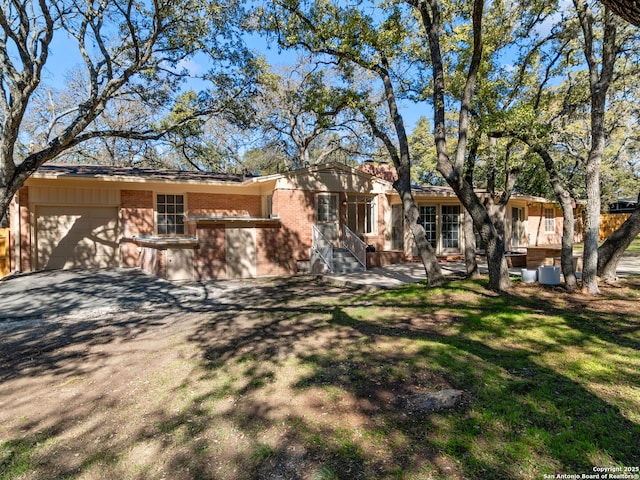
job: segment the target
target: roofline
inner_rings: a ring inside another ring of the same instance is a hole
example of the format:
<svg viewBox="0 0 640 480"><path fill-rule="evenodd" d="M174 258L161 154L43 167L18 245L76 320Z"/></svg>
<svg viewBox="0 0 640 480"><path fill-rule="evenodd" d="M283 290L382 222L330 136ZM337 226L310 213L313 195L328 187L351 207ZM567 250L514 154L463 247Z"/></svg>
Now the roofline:
<svg viewBox="0 0 640 480"><path fill-rule="evenodd" d="M165 171L169 174L179 175L180 170L164 169L152 169L132 167L119 167L96 165L47 163L30 176L35 179L90 179L111 182L186 184L232 185L245 186L252 184L274 181L290 176L322 171L331 168L336 168L354 175L359 175L391 185L387 180L338 162L330 162L279 173L245 178L241 181L221 180L214 179L210 177L201 179L173 178L160 178L153 174L160 175ZM47 171L47 167L55 167L72 169L76 167L80 167L129 170L142 172L142 176L138 175L95 173ZM183 171L191 174L214 175L210 172L203 172ZM145 172L149 173L146 177Z"/></svg>
<svg viewBox="0 0 640 480"><path fill-rule="evenodd" d="M313 173L332 168L336 168L351 174L365 177L382 183L391 186L394 184L380 177L339 162L330 162L328 163L313 165L306 167L281 173L281 177L304 174L305 173Z"/></svg>
<svg viewBox="0 0 640 480"><path fill-rule="evenodd" d="M246 186L261 180L269 180L264 177L247 177L241 180L236 181L215 179L211 177L199 179L189 178L161 178L153 174L160 175L165 172L169 175L174 174L178 175L182 172L190 174L215 175L211 172L183 171L175 169L152 169L132 167L117 167L97 165L69 164L46 163L32 174L30 178L36 179L53 180L59 179L70 180L97 180L106 182L145 183L208 185ZM94 173L51 171L47 171L47 167L73 168L75 166L82 167L109 168L142 172L143 176L122 174ZM150 172L145 176L143 172ZM237 175L239 179L243 175Z"/></svg>

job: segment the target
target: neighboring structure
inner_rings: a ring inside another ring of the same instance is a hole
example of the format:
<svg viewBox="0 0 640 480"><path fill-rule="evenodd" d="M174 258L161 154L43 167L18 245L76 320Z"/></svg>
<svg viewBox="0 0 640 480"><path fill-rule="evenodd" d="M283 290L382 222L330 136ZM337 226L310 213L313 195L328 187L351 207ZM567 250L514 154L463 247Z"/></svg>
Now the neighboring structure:
<svg viewBox="0 0 640 480"><path fill-rule="evenodd" d="M327 164L275 175L252 177L207 173L75 165L45 165L29 179L16 195L11 207L12 271L74 268L138 267L167 279L224 279L293 274L301 270L321 271L331 269L361 268L411 260L417 253L404 222L399 197L392 187L392 177L381 178L375 170L370 173L340 164ZM513 250L528 246L560 243L562 221L560 208L543 198L515 195L508 206L507 217L508 249ZM421 187L414 194L427 235L438 254L460 254L464 245L462 222L464 210L451 190L444 187Z"/></svg>
<svg viewBox="0 0 640 480"><path fill-rule="evenodd" d="M612 214L631 213L637 208L638 202L637 198L629 198L625 199L620 199L616 200L616 202L609 204L609 211L608 213Z"/></svg>

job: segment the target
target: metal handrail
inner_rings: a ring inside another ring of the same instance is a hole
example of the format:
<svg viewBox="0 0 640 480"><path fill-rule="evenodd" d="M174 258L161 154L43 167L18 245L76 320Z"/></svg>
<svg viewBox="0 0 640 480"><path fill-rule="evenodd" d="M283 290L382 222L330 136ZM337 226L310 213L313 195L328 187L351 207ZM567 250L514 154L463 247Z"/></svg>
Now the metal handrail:
<svg viewBox="0 0 640 480"><path fill-rule="evenodd" d="M333 273L334 271L333 258L333 246L330 240L314 225L312 225L312 249L317 252L320 257L328 267L330 272ZM326 246L322 247L321 248L320 243L322 243Z"/></svg>
<svg viewBox="0 0 640 480"><path fill-rule="evenodd" d="M346 225L343 225L343 243L344 245L364 267L366 271L366 254L367 244L354 232Z"/></svg>

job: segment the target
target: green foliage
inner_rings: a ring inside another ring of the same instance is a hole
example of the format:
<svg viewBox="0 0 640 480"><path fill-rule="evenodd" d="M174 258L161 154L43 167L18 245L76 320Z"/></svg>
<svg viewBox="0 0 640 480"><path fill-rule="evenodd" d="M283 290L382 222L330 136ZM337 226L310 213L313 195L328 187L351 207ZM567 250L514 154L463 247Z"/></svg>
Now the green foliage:
<svg viewBox="0 0 640 480"><path fill-rule="evenodd" d="M437 157L434 140L429 121L426 117L421 117L409 138L409 142L412 162L412 179L416 184L425 185L445 185L444 180L436 169Z"/></svg>

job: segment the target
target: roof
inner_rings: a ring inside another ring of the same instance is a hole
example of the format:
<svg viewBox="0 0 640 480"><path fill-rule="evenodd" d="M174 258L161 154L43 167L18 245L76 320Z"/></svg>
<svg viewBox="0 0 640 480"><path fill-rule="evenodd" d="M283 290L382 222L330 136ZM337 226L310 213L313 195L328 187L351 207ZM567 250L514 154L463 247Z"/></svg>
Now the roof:
<svg viewBox="0 0 640 480"><path fill-rule="evenodd" d="M37 178L46 178L50 179L65 178L138 181L155 181L177 183L206 183L239 184L266 181L293 175L306 175L320 171L340 171L351 174L355 174L371 178L379 178L370 174L340 163L328 163L289 171L281 173L262 176L169 169L150 169L131 167L123 167L79 164L46 164L40 167L33 176Z"/></svg>
<svg viewBox="0 0 640 480"><path fill-rule="evenodd" d="M308 175L321 171L335 171L377 180L389 188L388 194L395 194L391 182L385 179L360 169L351 167L341 163L334 162L326 164L316 165L278 174L259 176L171 169L155 169L77 164L46 164L40 167L33 176L34 178L55 179L71 178L76 179L92 179L108 181L119 181L140 182L155 181L155 182L229 185L245 185L258 182L264 182L289 176ZM449 186L434 186L430 185L418 186L413 185L412 190L415 195L437 197L456 198L455 192ZM554 203L552 201L539 197L523 194L513 193L511 198L541 203ZM486 190L475 190L480 196L487 195Z"/></svg>
<svg viewBox="0 0 640 480"><path fill-rule="evenodd" d="M250 182L259 177L246 175L180 170L174 169L144 169L132 167L124 167L89 165L67 164L45 164L38 169L33 177L40 178L80 178L111 179L137 181L150 180L165 182L228 183L241 183Z"/></svg>
<svg viewBox="0 0 640 480"><path fill-rule="evenodd" d="M417 196L451 197L458 198L452 188L448 186L440 186L426 185L428 186L412 185L412 193ZM516 192L513 192L510 197L511 199L539 203L556 203L552 200L549 200L545 198ZM485 189L475 189L476 194L481 197L485 197L489 195L489 192Z"/></svg>

